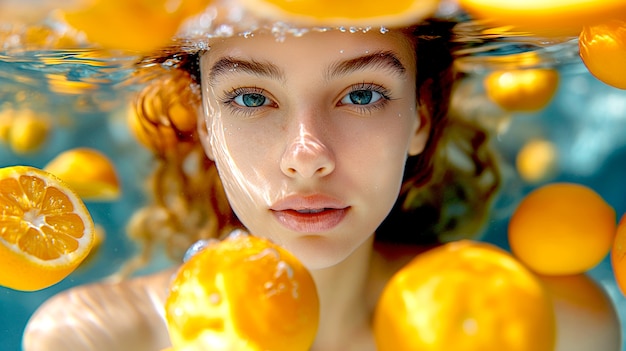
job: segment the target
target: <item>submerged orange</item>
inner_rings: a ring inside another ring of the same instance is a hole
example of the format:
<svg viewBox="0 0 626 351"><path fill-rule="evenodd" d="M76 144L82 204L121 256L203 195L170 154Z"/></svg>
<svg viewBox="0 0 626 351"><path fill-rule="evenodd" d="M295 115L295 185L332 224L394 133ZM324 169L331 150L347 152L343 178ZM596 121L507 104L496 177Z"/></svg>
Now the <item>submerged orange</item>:
<svg viewBox="0 0 626 351"><path fill-rule="evenodd" d="M89 2L85 2L81 8L67 11L65 18L71 26L84 33L89 41L110 49L120 49L141 52L149 52L169 44L184 20L191 16L200 13L212 0L180 0L176 1L164 0L96 0Z"/></svg>
<svg viewBox="0 0 626 351"><path fill-rule="evenodd" d="M535 189L523 199L515 210L509 222L508 237L513 254L536 272L547 275L566 275L582 273L594 267L607 256L614 238L616 226L616 212L595 190L580 184L570 183L551 183Z"/></svg>
<svg viewBox="0 0 626 351"><path fill-rule="evenodd" d="M295 257L281 247L265 239L247 235L236 235L208 246L191 258L181 267L172 283L165 307L166 317L173 349L178 350L300 351L309 351L316 335L319 315L319 303L316 288L309 272Z"/></svg>
<svg viewBox="0 0 626 351"><path fill-rule="evenodd" d="M81 147L67 150L59 154L44 167L44 170L53 174L62 179L84 200L101 201L117 199L120 195L120 184L114 164L106 155L99 151L91 148Z"/></svg>
<svg viewBox="0 0 626 351"><path fill-rule="evenodd" d="M621 0L508 0L459 0L460 6L476 18L487 22L495 26L503 26L512 27L513 30L548 36L578 36L583 26L600 23L612 18L618 18L626 19L626 2Z"/></svg>
<svg viewBox="0 0 626 351"><path fill-rule="evenodd" d="M616 88L626 89L626 20L613 20L597 25L584 27L580 35L578 43L581 58L591 74L601 81Z"/></svg>
<svg viewBox="0 0 626 351"><path fill-rule="evenodd" d="M538 278L511 255L491 244L464 240L446 244L421 254L393 276L382 293L375 312L374 323L375 340L379 351L437 351L444 350L467 351L553 351L556 337L555 315L548 293L543 287Z"/></svg>
<svg viewBox="0 0 626 351"><path fill-rule="evenodd" d="M421 20L435 13L439 4L439 0L402 0L382 2L375 0L364 0L356 2L351 0L240 0L249 10L276 19L301 22L306 24L347 26L387 26L392 27L417 23Z"/></svg>
<svg viewBox="0 0 626 351"><path fill-rule="evenodd" d="M51 174L33 167L21 166L13 166L0 169L0 268L0 285L14 289L27 291L43 289L60 281L72 272L88 254L94 242L94 225L88 211L78 196L61 180Z"/></svg>
<svg viewBox="0 0 626 351"><path fill-rule="evenodd" d="M558 72L552 69L521 69L517 70L495 71L487 76L484 81L484 85L485 91L489 99L505 110L513 112L536 112L547 106L552 99L557 89L559 80L559 76Z"/></svg>

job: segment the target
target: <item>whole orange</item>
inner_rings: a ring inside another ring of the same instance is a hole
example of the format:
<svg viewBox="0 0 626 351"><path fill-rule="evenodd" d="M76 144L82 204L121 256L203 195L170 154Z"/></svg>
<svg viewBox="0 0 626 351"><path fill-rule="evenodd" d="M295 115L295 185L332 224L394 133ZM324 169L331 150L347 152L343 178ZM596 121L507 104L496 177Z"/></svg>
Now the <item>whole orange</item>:
<svg viewBox="0 0 626 351"><path fill-rule="evenodd" d="M265 239L247 235L238 235L210 245L189 259L181 268L172 282L165 309L171 341L174 349L181 350L308 351L316 337L319 315L319 303L316 288L309 272L295 257L281 247Z"/></svg>
<svg viewBox="0 0 626 351"><path fill-rule="evenodd" d="M508 238L513 254L536 272L547 275L565 275L581 273L593 268L608 254L615 234L616 216L614 209L598 194L590 188L579 184L569 183L551 183L535 189L522 200L511 217L508 228Z"/></svg>
<svg viewBox="0 0 626 351"><path fill-rule="evenodd" d="M547 106L552 99L557 89L559 80L559 76L558 72L552 69L545 69L528 69L495 71L489 74L484 81L484 85L485 91L489 99L505 110L515 112L533 112L538 111Z"/></svg>
<svg viewBox="0 0 626 351"><path fill-rule="evenodd" d="M581 32L579 38L579 50L581 58L591 74L601 81L616 88L626 89L626 21L622 20L612 20L605 23L584 27Z"/></svg>
<svg viewBox="0 0 626 351"><path fill-rule="evenodd" d="M447 350L464 351L527 351L553 351L555 343L555 315L549 296L538 278L507 252L491 244L464 240L445 244L419 255L392 277L382 293L375 312L374 323L375 340L379 351Z"/></svg>

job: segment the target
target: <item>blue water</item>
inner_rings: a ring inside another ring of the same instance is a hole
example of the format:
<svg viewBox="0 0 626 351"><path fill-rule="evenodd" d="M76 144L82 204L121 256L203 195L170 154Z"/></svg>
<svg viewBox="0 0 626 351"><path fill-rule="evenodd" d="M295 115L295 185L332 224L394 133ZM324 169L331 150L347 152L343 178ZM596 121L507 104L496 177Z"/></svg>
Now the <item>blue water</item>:
<svg viewBox="0 0 626 351"><path fill-rule="evenodd" d="M115 163L122 183L123 195L117 202L87 202L95 223L104 227L106 239L94 256L83 266L59 284L38 292L20 292L0 287L0 349L8 351L19 350L23 330L30 316L41 303L54 294L77 285L100 280L114 273L131 257L139 251L137 245L126 237L124 229L133 211L145 202L144 181L151 169L150 155L136 144L126 128L124 116L129 97L139 87L123 83L131 77L130 59L101 61L83 58L80 51L60 53L43 51L26 53L0 51L0 106L27 107L50 118L54 128L40 151L32 154L15 154L7 144L0 144L0 167L17 164L31 165L41 168L57 154L69 148L84 146L96 148L108 155ZM571 62L571 57L567 64L559 66L562 75L559 89L552 103L539 113L514 115L502 113L487 102L481 88L479 71L468 78L467 113L473 118L481 118L496 131L492 137L492 144L500 157L505 183L490 218L483 239L507 248L506 229L508 219L516 203L529 191L541 184L524 183L514 172L515 156L526 141L538 137L553 141L559 150L558 173L549 181L571 181L591 186L614 208L619 216L626 212L626 137L626 92L605 85L591 76L580 62ZM609 261L605 260L588 273L603 286L615 304L621 321L626 325L626 300L616 288ZM93 89L58 92L58 87L48 84L50 74L56 74L70 81L93 83ZM160 256L137 274L149 273L173 263Z"/></svg>

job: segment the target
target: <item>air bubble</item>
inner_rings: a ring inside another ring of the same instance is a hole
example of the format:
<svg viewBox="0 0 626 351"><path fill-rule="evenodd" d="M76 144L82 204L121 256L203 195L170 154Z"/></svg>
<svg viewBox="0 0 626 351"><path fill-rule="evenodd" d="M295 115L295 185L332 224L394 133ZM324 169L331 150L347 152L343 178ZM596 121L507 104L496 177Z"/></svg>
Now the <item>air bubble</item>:
<svg viewBox="0 0 626 351"><path fill-rule="evenodd" d="M185 253L183 258L183 262L186 262L198 253L208 246L219 242L219 240L215 239L202 239L197 241L193 244L190 247Z"/></svg>

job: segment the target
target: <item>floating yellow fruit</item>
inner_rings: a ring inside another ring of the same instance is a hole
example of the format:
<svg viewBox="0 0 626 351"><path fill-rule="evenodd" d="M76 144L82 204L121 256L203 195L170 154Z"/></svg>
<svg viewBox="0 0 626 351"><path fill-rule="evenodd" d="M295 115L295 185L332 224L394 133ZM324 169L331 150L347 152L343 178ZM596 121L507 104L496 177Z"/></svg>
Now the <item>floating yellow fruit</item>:
<svg viewBox="0 0 626 351"><path fill-rule="evenodd" d="M264 239L246 235L236 235L208 246L194 256L183 265L172 282L169 296L166 301L165 311L173 348L178 351L186 350L291 351L308 351L314 341L318 324L319 304L315 285L307 269L292 255L284 249Z"/></svg>
<svg viewBox="0 0 626 351"><path fill-rule="evenodd" d="M31 110L16 110L14 113L8 136L10 146L14 152L21 154L32 153L38 151L47 139L50 129L50 125L47 118L35 115Z"/></svg>
<svg viewBox="0 0 626 351"><path fill-rule="evenodd" d="M96 0L78 10L67 12L65 17L68 23L75 28L85 33L88 40L106 48L127 50L141 52L149 52L168 45L178 30L182 22L190 16L200 13L212 0L180 0L176 1L166 0Z"/></svg>
<svg viewBox="0 0 626 351"><path fill-rule="evenodd" d="M490 73L484 80L484 85L485 91L489 99L505 110L513 112L535 112L540 110L546 106L552 99L557 89L559 80L558 72L552 69L523 69L521 70L495 71Z"/></svg>
<svg viewBox="0 0 626 351"><path fill-rule="evenodd" d="M598 194L586 186L570 183L552 183L534 190L522 200L510 219L508 230L508 237L513 254L535 271L547 275L565 275L582 273L594 267L608 254L615 235L616 217L614 209Z"/></svg>
<svg viewBox="0 0 626 351"><path fill-rule="evenodd" d="M76 148L63 152L58 155L45 166L44 170L54 174L65 181L83 200L100 201L107 201L117 199L120 195L120 184L115 167L111 160L105 155L99 151L88 148Z"/></svg>
<svg viewBox="0 0 626 351"><path fill-rule="evenodd" d="M614 274L619 288L623 295L626 296L626 215L623 215L619 223L611 250L611 262Z"/></svg>
<svg viewBox="0 0 626 351"><path fill-rule="evenodd" d="M78 196L62 181L50 173L35 168L24 166L13 166L0 169L0 268L0 285L14 289L27 291L43 289L57 283L71 273L90 252L94 240L94 225L88 211Z"/></svg>
<svg viewBox="0 0 626 351"><path fill-rule="evenodd" d="M439 4L439 0L403 0L382 2L375 0L365 0L357 2L350 0L243 0L241 2L250 10L262 15L281 20L294 21L307 24L349 26L399 26L418 23L423 19L435 13Z"/></svg>
<svg viewBox="0 0 626 351"><path fill-rule="evenodd" d="M516 160L516 166L519 174L525 181L533 183L547 180L556 173L557 153L556 147L552 142L545 140L531 140L524 145L517 155Z"/></svg>
<svg viewBox="0 0 626 351"><path fill-rule="evenodd" d="M620 0L509 0L459 0L460 6L477 19L481 19L495 26L510 26L514 30L549 36L578 36L583 26L600 23L612 18L619 18L626 19L626 1Z"/></svg>
<svg viewBox="0 0 626 351"><path fill-rule="evenodd" d="M555 343L555 315L549 296L536 276L508 253L490 244L463 240L446 244L419 255L392 277L381 295L374 315L374 333L378 351L439 351L444 350L467 351L553 351Z"/></svg>
<svg viewBox="0 0 626 351"><path fill-rule="evenodd" d="M590 73L603 82L614 87L622 89L626 89L626 21L613 20L602 24L584 27L580 35L579 40L580 55L583 61Z"/></svg>

